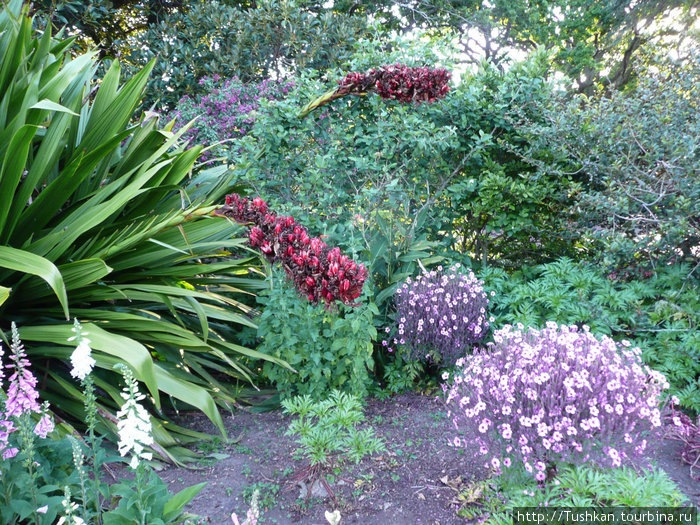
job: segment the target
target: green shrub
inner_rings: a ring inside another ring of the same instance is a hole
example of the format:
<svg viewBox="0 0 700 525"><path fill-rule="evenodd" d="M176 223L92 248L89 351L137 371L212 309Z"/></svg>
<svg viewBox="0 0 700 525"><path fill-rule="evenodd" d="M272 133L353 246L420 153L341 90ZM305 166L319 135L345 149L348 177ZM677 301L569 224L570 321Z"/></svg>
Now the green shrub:
<svg viewBox="0 0 700 525"><path fill-rule="evenodd" d="M410 358L407 350L402 347L398 347L393 353L386 353L382 349L382 377L385 384L384 388L388 394L393 394L402 393L423 386L422 382L430 378L426 371L426 367L424 363L419 360L414 360ZM378 395L387 395L379 393Z"/></svg>
<svg viewBox="0 0 700 525"><path fill-rule="evenodd" d="M260 98L275 100L284 96L293 84L280 81L265 80L258 83L242 83L238 77L223 80L217 75L202 78L199 83L204 91L203 95L193 97L185 96L180 99L169 116L176 119L176 128L187 126L188 129L183 137L191 145L215 146L213 156L223 155L235 159L237 148L235 142L249 131L254 121ZM194 126L190 127L189 122L198 119ZM202 154L202 161L210 153Z"/></svg>
<svg viewBox="0 0 700 525"><path fill-rule="evenodd" d="M198 0L184 3L161 17L159 23L147 25L146 30L130 37L123 55L128 63L140 68L154 58L158 59L153 77L150 81L147 104L155 103L172 108L183 95L195 95L199 91L198 80L216 73L226 77L240 76L243 81L258 81L272 77L282 78L297 69L333 66L344 59L360 31L366 28L364 17L352 17L332 8L314 8L299 2L281 2L277 0L259 0L253 2L206 1Z"/></svg>
<svg viewBox="0 0 700 525"><path fill-rule="evenodd" d="M453 252L474 257L486 263L514 268L526 262L549 260L563 253L572 253L572 244L563 214L577 185L572 176L540 175L516 153L528 142L512 122L524 115L536 120L539 108L552 98L552 87L541 78L546 70L545 55L539 55L504 74L487 65L461 82L443 99L432 104L404 105L376 97L352 97L331 102L301 120L297 117L301 108L333 85L310 74L299 74L285 99L261 102L251 129L237 144L235 172L239 180L254 186L274 208L292 214L311 228L326 235L345 250L357 253L367 262L375 284L375 302L385 323L390 297L400 281L419 272L418 259L428 268ZM404 62L411 66L425 65L430 59L401 48L390 54L364 50L352 56L348 69L360 71L374 63ZM332 79L343 79L344 71L332 71Z"/></svg>
<svg viewBox="0 0 700 525"><path fill-rule="evenodd" d="M316 399L326 396L331 389L338 389L364 396L371 382L370 372L373 367L372 350L378 333L372 324L378 308L367 298L367 291L357 300L362 303L354 307L339 305L337 311L329 311L311 304L297 293L276 270L272 278L272 288L260 297L264 308L258 320L258 336L263 339L258 348L259 352L288 362L297 372L264 363L263 375L275 385L283 398L296 394L307 394Z"/></svg>
<svg viewBox="0 0 700 525"><path fill-rule="evenodd" d="M659 268L657 272L646 279L625 281L608 279L599 267L564 258L552 263L528 268L509 274L502 270L491 268L482 270L480 276L486 283L485 288L496 292L491 303L491 313L496 319L495 326L520 322L527 326L542 327L547 320L568 324L589 324L592 332L632 341L643 350L643 359L649 365L665 374L671 385L670 393L678 397L682 406L700 413L700 303L697 278L692 275L691 267L680 264Z"/></svg>
<svg viewBox="0 0 700 525"><path fill-rule="evenodd" d="M569 227L595 242L591 257L610 268L639 267L649 270L674 262L698 263L700 251L700 145L697 140L700 123L700 54L697 40L690 39L687 57L674 59L662 51L652 53L645 49L645 61L633 68L638 81L623 92L604 92L593 97L554 97L540 108L540 120L520 128L524 136L528 136L530 155L525 156L541 176L576 174L583 185L575 197L576 220L569 223Z"/></svg>

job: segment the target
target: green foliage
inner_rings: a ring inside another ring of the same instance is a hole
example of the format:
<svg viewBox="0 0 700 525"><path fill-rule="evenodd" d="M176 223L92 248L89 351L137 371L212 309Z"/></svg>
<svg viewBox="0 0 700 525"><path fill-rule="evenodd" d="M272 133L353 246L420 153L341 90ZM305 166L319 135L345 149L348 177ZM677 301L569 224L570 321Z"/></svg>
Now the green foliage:
<svg viewBox="0 0 700 525"><path fill-rule="evenodd" d="M145 523L156 525L164 525L181 523L183 515L182 509L188 503L206 486L206 482L189 487L174 495L169 493L168 485L151 469L141 494L133 488L133 482L123 480L109 488L114 498L118 498L118 504L115 509L103 514L103 525L137 525Z"/></svg>
<svg viewBox="0 0 700 525"><path fill-rule="evenodd" d="M576 184L570 177L539 175L512 150L523 147L524 142L513 122L523 111L532 116L538 104L550 99L551 86L541 79L546 70L545 55L538 55L531 61L504 74L486 65L437 103L418 106L397 104L374 97L350 97L330 104L301 121L296 117L300 108L328 87L310 75L300 76L285 100L261 103L252 129L237 145L242 149L231 158L238 181L249 184L276 208L292 214L350 252L369 262L376 289L375 300L385 320L387 301L397 283L419 271L417 259L426 267L441 261L444 253L461 257L471 255L488 264L518 266L529 260L538 262L573 250L562 212L570 202ZM363 47L351 60L349 68L360 70L371 62L402 61L410 65L424 65L411 48L388 54ZM340 70L332 78L342 78Z"/></svg>
<svg viewBox="0 0 700 525"><path fill-rule="evenodd" d="M576 200L577 222L572 222L583 235L597 241L591 255L607 267L622 271L639 266L643 270L652 270L657 266L680 261L697 264L700 251L700 147L697 138L700 127L700 48L696 44L687 60L672 60L658 50L648 55L648 64L638 68L641 79L624 92L615 92L594 97L556 98L541 108L545 124L521 122L523 134L530 137L531 146L525 158L538 167L539 174L576 173L584 185Z"/></svg>
<svg viewBox="0 0 700 525"><path fill-rule="evenodd" d="M425 378L425 366L423 362L419 360L411 360L405 353L403 346L398 346L393 354L389 356L385 356L385 361L383 369L383 379L385 383L385 388L388 393L395 394L402 393L414 389L421 380Z"/></svg>
<svg viewBox="0 0 700 525"><path fill-rule="evenodd" d="M482 264L514 268L534 262L541 262L566 254L571 254L575 240L567 228L567 212L579 182L568 173L540 173L522 159L520 153L530 142L516 123L525 117L538 123L542 117L539 107L548 105L553 96L553 85L545 80L549 72L548 56L543 53L535 53L525 62L513 66L506 74L485 65L472 77L463 81L441 116L446 122L459 123L458 134L462 151L479 146L478 155L446 188L444 203L440 211L443 218L442 227L451 233L452 241L451 249L463 255L467 254Z"/></svg>
<svg viewBox="0 0 700 525"><path fill-rule="evenodd" d="M37 439L34 444L33 457L37 464L36 471L36 478L32 479L25 465L26 452L22 451L11 460L2 460L2 486L0 490L0 519L2 523L13 524L31 517L36 510L31 494L31 484L36 490L38 508L48 504L48 512L40 517L42 524L54 524L63 496L63 486L77 484L77 476L70 461L72 454L72 448L69 440Z"/></svg>
<svg viewBox="0 0 700 525"><path fill-rule="evenodd" d="M337 454L357 464L364 456L386 450L383 441L375 436L372 428L358 429L357 424L363 421L364 417L359 397L334 390L326 400L314 401L309 395L299 396L282 401L282 405L285 413L299 416L289 425L286 435L299 435L297 441L311 465L328 465Z"/></svg>
<svg viewBox="0 0 700 525"><path fill-rule="evenodd" d="M463 63L477 64L484 59L501 66L513 60L513 54L527 54L541 47L552 54L552 66L575 82L573 87L582 92L591 92L600 84L616 88L622 87L636 78L635 63L640 60L641 48L646 45L664 45L670 50L689 35L697 16L696 4L689 0L660 1L656 0L641 2L602 0L508 0L457 2L450 0L433 0L429 2L399 2L395 0L349 1L334 1L334 9L374 16L385 35L391 30L401 34L420 32L431 45L449 40L456 43Z"/></svg>
<svg viewBox="0 0 700 525"><path fill-rule="evenodd" d="M289 87L286 83L266 80L259 83L243 83L237 77L223 80L216 74L214 77L204 77L198 82L203 89L203 94L194 98L183 96L169 115L176 119L176 127L189 126L184 136L191 145L199 144L212 147L216 156L221 155L231 157L233 152L228 152L229 147L236 151L235 142L247 132L253 122L260 98L273 99L283 98ZM203 153L202 160L209 157L210 153ZM189 123L196 120L198 121L190 128Z"/></svg>
<svg viewBox="0 0 700 525"><path fill-rule="evenodd" d="M2 463L2 488L0 492L0 519L7 524L22 523L55 524L67 486L73 495L86 494L81 485L87 481L79 476L80 472L73 464L73 436L60 439L35 439L33 447L33 458L36 468L36 475L33 479L27 470L25 461L27 452L21 449L15 457ZM89 501L78 498L80 509L77 514L90 517L101 516L104 524L143 524L141 513L134 503L139 497L133 480L123 480L111 486L102 479L102 465L123 462L119 456L107 456L104 448L98 445L97 450L99 479L86 490L91 491L96 487L99 493L89 492ZM167 484L151 470L148 478L143 481L142 491L146 523L157 525L180 523L183 515L182 509L207 483L202 483L186 489L175 495L169 493ZM92 498L98 503L97 510L88 508ZM49 507L45 514L35 513L36 508ZM100 501L115 507L110 510L103 509ZM36 495L36 502L32 496L32 487ZM11 439L11 444L20 446Z"/></svg>
<svg viewBox="0 0 700 525"><path fill-rule="evenodd" d="M663 470L657 469L642 473L626 468L603 470L585 466L566 466L549 482L542 487L520 467L510 469L508 475L485 481L477 482L461 492L457 499L463 503L458 513L462 517L473 519L479 517L486 519L485 523L496 525L512 525L512 509L519 507L557 507L568 508L583 507L595 509L610 507L634 508L639 507L659 506L677 508L687 503L687 499Z"/></svg>
<svg viewBox="0 0 700 525"><path fill-rule="evenodd" d="M539 47L549 50L557 69L576 81L578 90L589 91L601 83L619 88L635 78L634 64L639 58L641 48L649 43L667 45L689 28L693 21L693 2L687 0L634 2L616 2L609 0L544 0L534 3L525 0L457 2L445 0L411 3L388 0L337 0L331 4L305 0L268 1L224 0L211 6L209 15L206 2L183 2L179 0L121 0L117 2L98 0L86 4L77 0L39 0L32 4L43 20L50 19L57 28L66 25L78 35L82 47L99 46L103 53L113 57L140 56L140 44L158 48L164 61L177 58L181 65L164 69L180 74L199 71L207 74L235 69L257 78L296 67L331 67L346 58L348 49L357 39L381 48L397 47L393 31L401 35L419 32L428 45L438 46L445 41L456 41L462 62L474 64L484 59L500 64L506 63L512 50L527 54ZM176 93L187 86L177 81L169 83L166 78L157 87L169 87Z"/></svg>
<svg viewBox="0 0 700 525"><path fill-rule="evenodd" d="M652 367L664 373L671 384L671 393L679 397L682 406L700 413L700 307L697 278L691 275L692 268L682 264L661 268L650 278L629 281L613 280L605 276L599 267L564 258L553 263L522 269L511 274L492 268L483 270L479 276L485 281L486 289L496 291L491 303L491 313L496 319L494 325L520 322L528 326L542 326L549 320L569 324L588 324L593 333L609 335L617 339L628 339L642 348L644 361Z"/></svg>
<svg viewBox="0 0 700 525"><path fill-rule="evenodd" d="M243 488L242 493L245 502L252 504L252 500L256 492L258 493L258 506L263 511L270 509L276 505L280 490L280 486L276 483L266 482L258 482L251 485L248 485Z"/></svg>
<svg viewBox="0 0 700 525"><path fill-rule="evenodd" d="M188 2L188 9L180 9L166 14L162 19L131 39L123 58L138 69L154 58L158 59L149 88L148 104L158 100L159 106L173 107L183 95L192 95L197 92L199 80L205 76L220 75L224 78L239 77L245 81L284 77L296 69L307 68L323 68L334 65L345 58L364 21L329 9L309 10L304 2L292 0L262 0L245 7L229 1L204 1Z"/></svg>
<svg viewBox="0 0 700 525"><path fill-rule="evenodd" d="M39 37L32 32L30 19L21 14L21 1L13 0L0 11L0 45L4 57L0 78L0 282L8 295L0 307L4 327L14 320L23 327L20 333L43 376L42 396L79 422L83 415L80 392L71 385L65 365L74 347L67 341L72 332L65 320L71 314L83 320L97 359L96 386L104 392L98 403L109 414L121 403L112 366L121 360L130 366L149 391L156 409L161 409L161 394L203 411L224 432L216 403L235 399L235 380L250 380L249 359L273 359L236 344L238 326L255 327L243 298L262 283L249 277L250 260L229 256L245 242L231 237L239 230L224 219L208 217L221 188L205 184L188 195L179 188L187 179L202 147L185 150L177 145L180 133L173 133L170 126L161 129L156 118L131 121L153 64L122 84L118 64L114 64L99 82L92 77L97 66L93 52L71 57L71 41L54 39L48 31ZM175 426L159 424L156 432L162 454L182 440L194 439L195 434ZM101 432L115 430L109 418L101 418ZM175 446L173 455L185 453Z"/></svg>
<svg viewBox="0 0 700 525"><path fill-rule="evenodd" d="M30 7L30 14L36 14L38 23L44 28L49 22L57 29L66 26L77 36L78 45L84 50L99 47L102 53L114 57L120 56L126 37L142 29L144 24L154 24L167 12L177 8L184 8L179 0L120 0L115 2L104 0L97 0L87 3L80 0L36 0Z"/></svg>
<svg viewBox="0 0 700 525"><path fill-rule="evenodd" d="M378 334L372 323L377 310L365 291L359 299L360 305L353 307L338 305L338 311L332 312L311 304L299 295L279 272L275 271L272 278L272 288L262 294L263 311L258 320L258 336L262 339L258 352L289 363L296 371L264 363L263 368L264 377L275 384L283 398L296 394L307 394L316 399L323 397L332 389L339 389L364 396L371 381L369 371L373 369L372 348Z"/></svg>

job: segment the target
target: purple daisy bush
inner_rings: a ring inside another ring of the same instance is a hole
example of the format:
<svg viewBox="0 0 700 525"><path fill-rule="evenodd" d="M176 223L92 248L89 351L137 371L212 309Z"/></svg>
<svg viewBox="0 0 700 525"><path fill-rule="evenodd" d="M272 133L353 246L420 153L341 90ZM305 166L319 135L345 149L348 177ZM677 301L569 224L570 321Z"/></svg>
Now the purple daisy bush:
<svg viewBox="0 0 700 525"><path fill-rule="evenodd" d="M409 279L397 289L394 300L396 309L396 324L394 329L386 328L391 337L383 343L391 353L396 345L407 349L411 360L434 360L443 365L452 365L469 350L482 341L488 331L489 323L487 310L489 301L483 287L483 282L478 280L470 269L466 274L459 269L461 265L457 264L445 271L441 266L435 271L426 271L414 280Z"/></svg>
<svg viewBox="0 0 700 525"><path fill-rule="evenodd" d="M542 330L507 325L494 333L494 341L472 355L457 361L458 369L450 384L443 384L448 411L456 429L467 432L467 440L455 436L452 445L470 447L476 442L480 454L487 457L486 465L497 470L519 462L541 482L558 462L591 462L616 467L629 457L641 455L661 426L661 392L669 387L664 375L642 364L640 348L632 348L628 341L617 343L608 337L597 338L588 329L548 322ZM445 372L442 379L447 380L450 376Z"/></svg>

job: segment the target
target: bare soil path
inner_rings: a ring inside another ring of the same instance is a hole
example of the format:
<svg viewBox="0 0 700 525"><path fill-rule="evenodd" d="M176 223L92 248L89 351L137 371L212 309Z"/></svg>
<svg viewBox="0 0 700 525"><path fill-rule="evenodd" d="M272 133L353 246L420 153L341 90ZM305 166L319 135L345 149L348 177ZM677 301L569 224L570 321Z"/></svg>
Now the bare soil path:
<svg viewBox="0 0 700 525"><path fill-rule="evenodd" d="M489 473L464 451L447 446L447 440L454 437L454 428L446 417L442 403L433 398L416 394L404 394L385 400L370 399L365 410L366 420L385 441L387 451L357 464L347 463L339 465L328 477L336 498L321 497L323 490L319 486L305 487L288 483L289 475L306 464L294 454L297 444L284 433L291 419L279 411L257 414L239 411L224 418L229 435L237 443L202 445L205 457L195 469L167 468L159 473L170 484L172 492L203 481L209 483L187 508L189 512L209 518L205 523L231 524L231 514L234 510L242 521L249 506L247 500L256 488L260 489L261 504L265 510L259 523L283 525L292 524L326 525L324 512L339 509L343 524L382 525L445 525L467 523L457 516L452 502L457 493L447 484L460 477L463 483L484 478ZM678 460L679 444L665 440L652 455L658 466L664 469L696 506L700 505L700 483L691 479L687 467ZM214 429L204 416L194 415L178 422L197 430L215 433ZM301 497L308 488L312 491L310 497Z"/></svg>

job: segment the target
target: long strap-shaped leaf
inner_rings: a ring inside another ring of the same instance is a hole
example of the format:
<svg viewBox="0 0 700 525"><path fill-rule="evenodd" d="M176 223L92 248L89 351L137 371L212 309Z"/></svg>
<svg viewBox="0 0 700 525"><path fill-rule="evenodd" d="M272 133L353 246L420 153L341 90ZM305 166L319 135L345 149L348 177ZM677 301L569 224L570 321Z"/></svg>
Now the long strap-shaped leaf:
<svg viewBox="0 0 700 525"><path fill-rule="evenodd" d="M60 265L59 264L58 268L63 278L67 290L81 290L89 284L96 282L109 274L113 270L100 259L84 259ZM23 294L29 294L34 299L41 301L44 296L49 293L41 283L35 280L35 282L29 283L22 289ZM74 302L76 300L71 292L71 298Z"/></svg>
<svg viewBox="0 0 700 525"><path fill-rule="evenodd" d="M62 306L66 319L70 319L68 307L68 302L66 290L62 276L57 267L50 261L32 253L6 246L0 246L0 267L6 268L12 270L38 276L45 280L53 290Z"/></svg>
<svg viewBox="0 0 700 525"><path fill-rule="evenodd" d="M0 231L2 231L7 219L10 209L15 191L20 181L26 163L30 145L33 137L37 131L37 127L32 125L24 125L12 138L4 159L0 168Z"/></svg>
<svg viewBox="0 0 700 525"><path fill-rule="evenodd" d="M148 350L140 343L128 337L111 333L92 323L85 323L82 328L90 341L90 346L94 349L116 357L130 366L139 380L144 382L153 397L156 406L160 409L159 386L154 367L152 358ZM71 324L63 324L59 325L25 326L19 329L22 341L34 341L54 343L60 343L64 341L69 345L68 338L74 336Z"/></svg>

